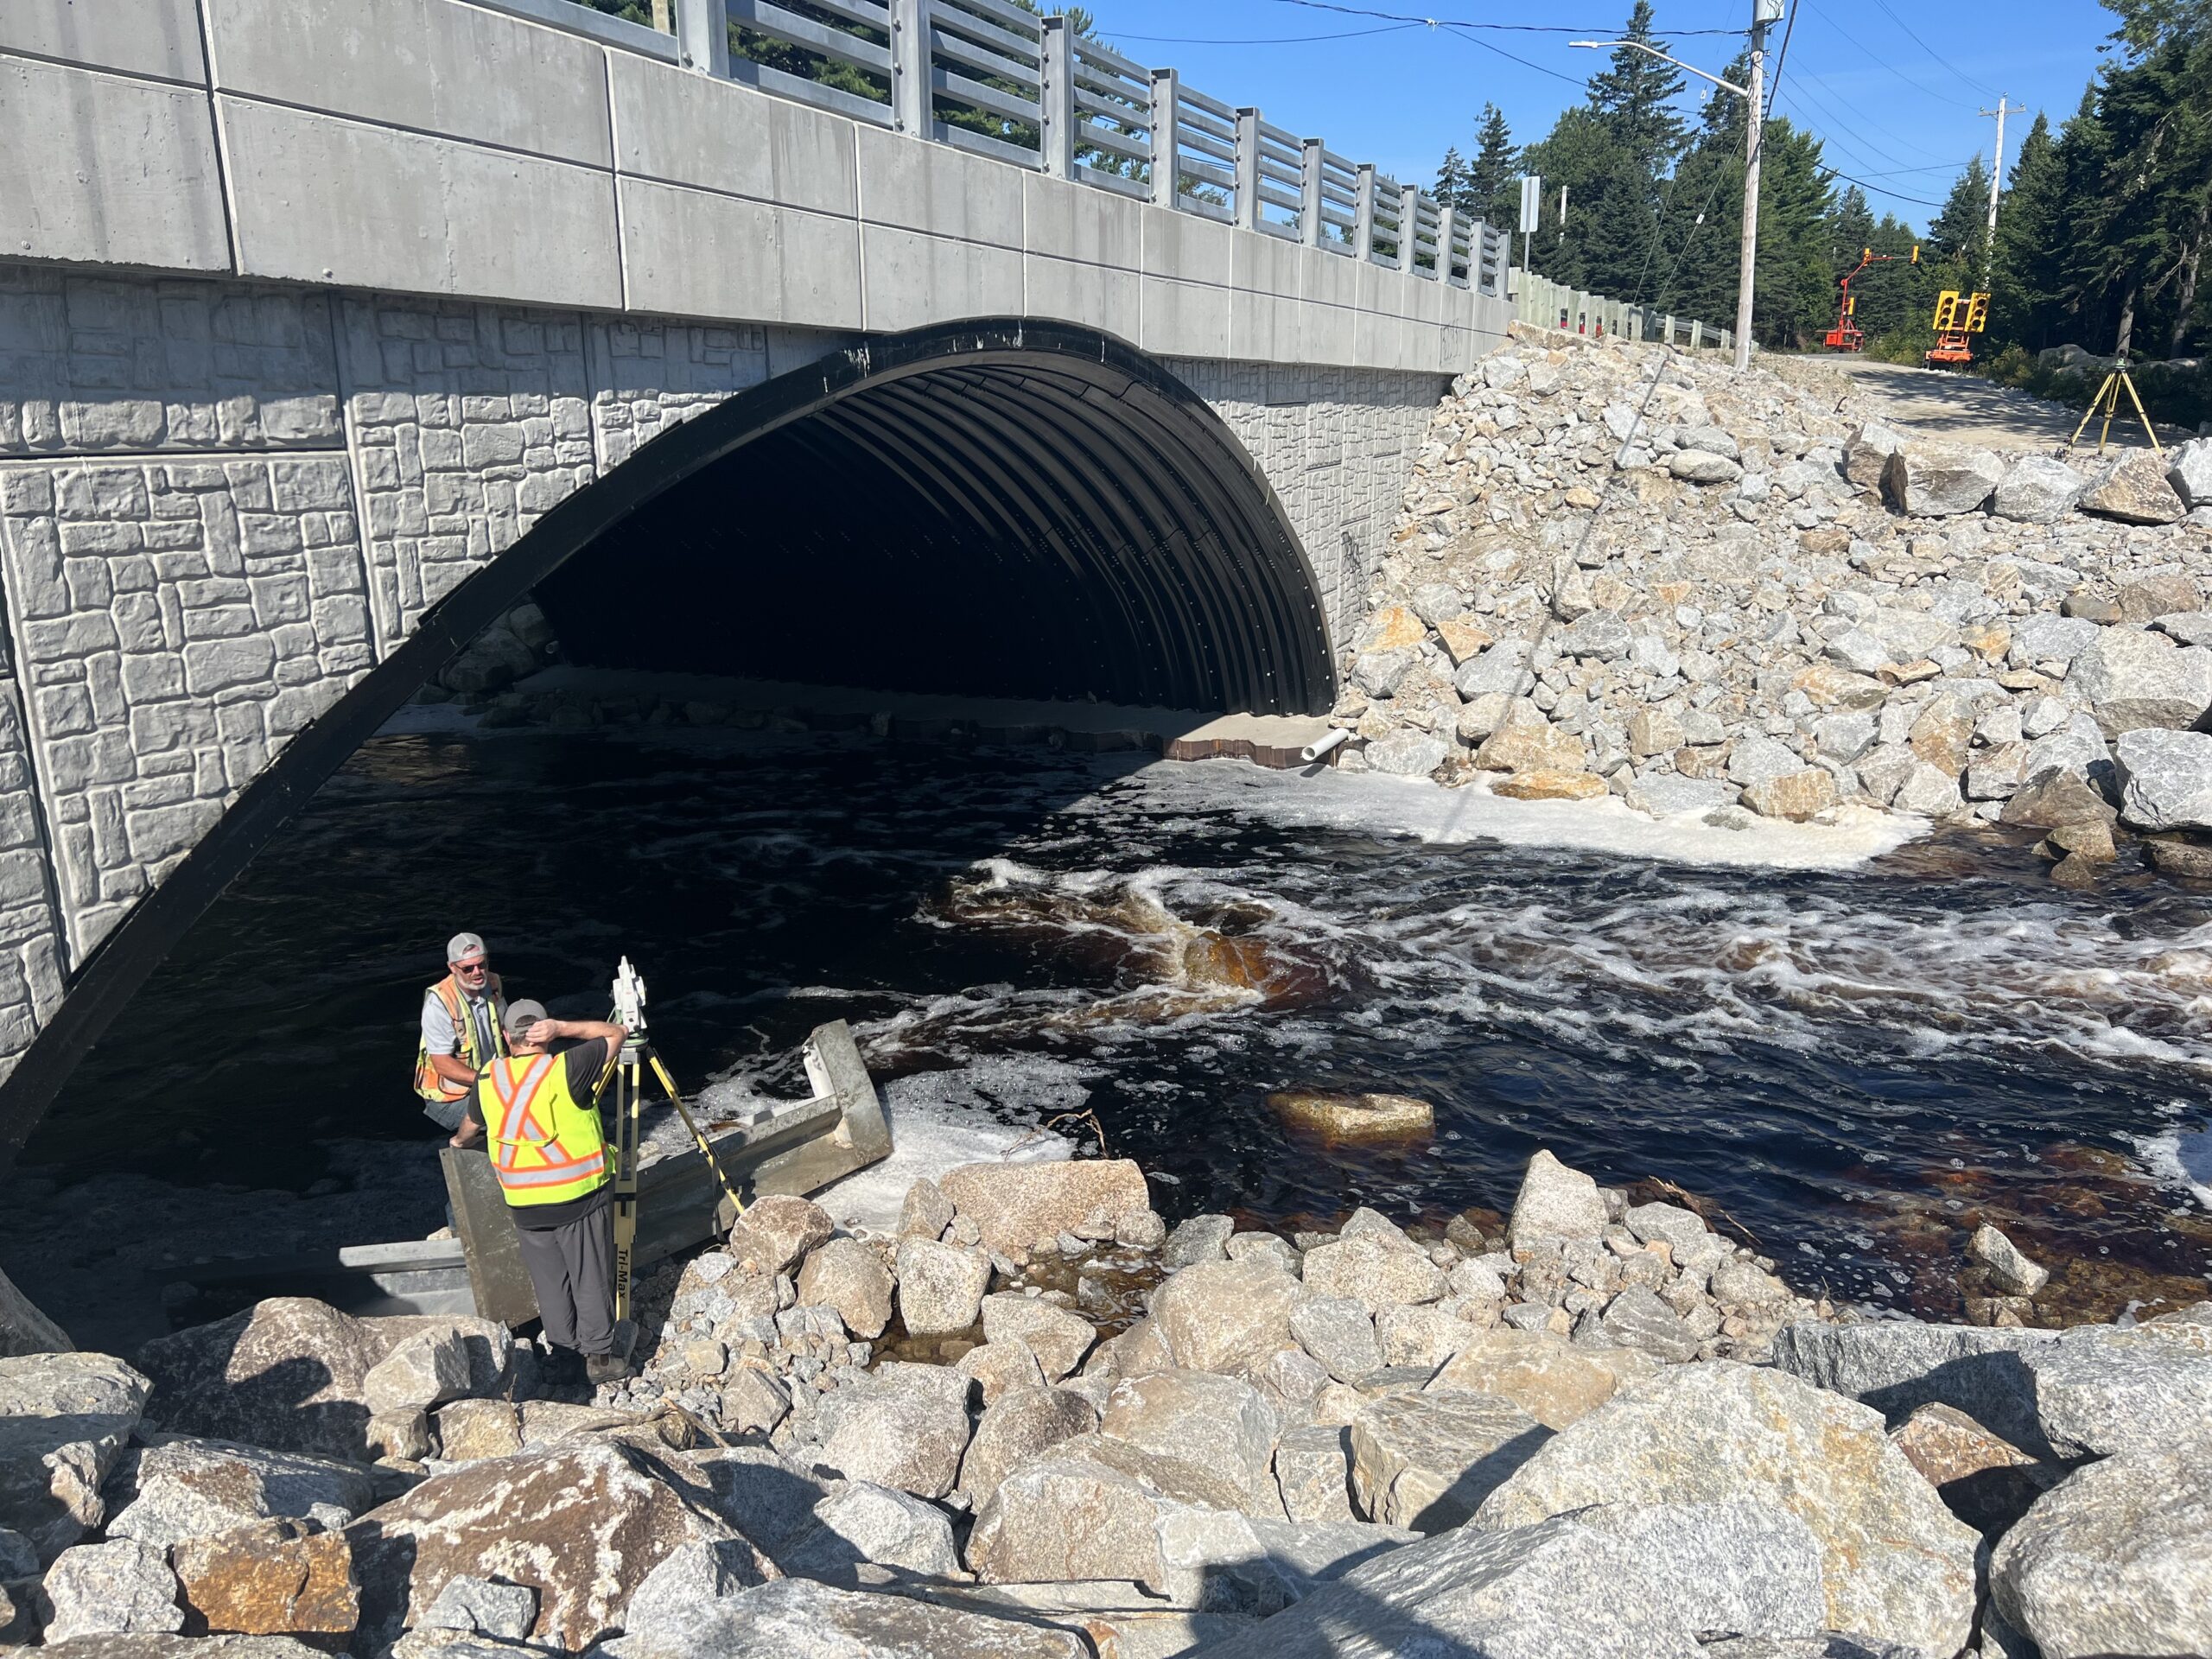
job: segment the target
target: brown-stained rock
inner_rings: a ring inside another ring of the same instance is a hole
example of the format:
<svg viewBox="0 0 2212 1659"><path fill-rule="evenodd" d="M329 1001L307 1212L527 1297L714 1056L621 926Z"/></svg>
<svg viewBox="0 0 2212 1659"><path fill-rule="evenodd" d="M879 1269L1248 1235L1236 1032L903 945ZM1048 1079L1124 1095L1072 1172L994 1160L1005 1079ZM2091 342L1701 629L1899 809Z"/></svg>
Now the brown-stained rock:
<svg viewBox="0 0 2212 1659"><path fill-rule="evenodd" d="M2041 1462L1992 1432L1966 1413L1940 1402L1920 1406L1888 1438L1930 1484L1955 1516L1986 1535L1995 1536L2009 1529L2043 1493L2064 1477L2063 1465Z"/></svg>
<svg viewBox="0 0 2212 1659"><path fill-rule="evenodd" d="M1548 1430L1560 1430L1609 1401L1618 1389L1657 1371L1660 1362L1637 1350L1577 1347L1555 1333L1499 1328L1480 1332L1445 1365L1427 1386L1431 1389L1482 1393L1510 1401Z"/></svg>
<svg viewBox="0 0 2212 1659"><path fill-rule="evenodd" d="M1363 652L1376 652L1413 648L1419 645L1427 636L1427 626L1408 607L1395 605L1378 607L1371 613L1362 632Z"/></svg>
<svg viewBox="0 0 2212 1659"><path fill-rule="evenodd" d="M791 1272L809 1252L828 1242L835 1228L829 1214L819 1206L800 1197L775 1193L757 1198L732 1228L728 1251L741 1271L772 1274Z"/></svg>
<svg viewBox="0 0 2212 1659"><path fill-rule="evenodd" d="M2164 874L2188 879L2212 880L2212 848L2178 836L2146 836L2143 842L2145 854L2155 868Z"/></svg>
<svg viewBox="0 0 2212 1659"><path fill-rule="evenodd" d="M1554 728L1532 703L1514 703L1507 711L1505 720L1484 739L1473 757L1478 770L1515 772L1544 771L1572 773L1585 771L1587 748L1583 736Z"/></svg>
<svg viewBox="0 0 2212 1659"><path fill-rule="evenodd" d="M1506 798L1529 800L1580 800L1600 798L1610 792L1605 779L1587 771L1537 767L1516 772L1493 785L1492 793Z"/></svg>
<svg viewBox="0 0 2212 1659"><path fill-rule="evenodd" d="M631 1594L649 1572L676 1548L690 1542L734 1542L741 1535L674 1478L668 1466L632 1446L596 1442L563 1445L484 1462L432 1478L357 1521L346 1530L361 1593L360 1643L372 1647L390 1643L456 1575L499 1580L535 1586L540 1598L533 1641L578 1651L616 1626ZM747 1544L734 1542L734 1554L758 1580L777 1576L774 1567Z"/></svg>
<svg viewBox="0 0 2212 1659"><path fill-rule="evenodd" d="M976 1164L953 1168L939 1182L962 1217L976 1222L984 1244L999 1252L1026 1251L1039 1238L1069 1233L1084 1238L1110 1239L1124 1214L1151 1208L1148 1188L1139 1166L1128 1160L1077 1160L1054 1162Z"/></svg>
<svg viewBox="0 0 2212 1659"><path fill-rule="evenodd" d="M2000 820L2005 823L2050 830L2094 822L2110 825L2117 819L2117 810L2079 773L2052 770L2028 781L2006 804Z"/></svg>
<svg viewBox="0 0 2212 1659"><path fill-rule="evenodd" d="M1448 619L1436 626L1438 636L1455 668L1478 656L1495 642L1494 637L1474 614L1464 613Z"/></svg>
<svg viewBox="0 0 2212 1659"><path fill-rule="evenodd" d="M1837 797L1834 777L1824 768L1810 767L1750 785L1744 791L1745 804L1761 816L1801 823L1836 804Z"/></svg>
<svg viewBox="0 0 2212 1659"><path fill-rule="evenodd" d="M352 1632L359 1620L359 1598L346 1536L297 1519L273 1518L176 1544L171 1554L190 1631L256 1635L303 1633L340 1635Z"/></svg>
<svg viewBox="0 0 2212 1659"><path fill-rule="evenodd" d="M1285 1090L1267 1096L1267 1103L1287 1127L1311 1134L1328 1142L1394 1141L1429 1135L1434 1128L1434 1110L1428 1102L1395 1094L1335 1094Z"/></svg>
<svg viewBox="0 0 2212 1659"><path fill-rule="evenodd" d="M1791 682L1793 689L1802 691L1819 708L1834 710L1861 711L1879 708L1887 697L1887 690L1879 680L1826 663L1817 663L1795 674Z"/></svg>
<svg viewBox="0 0 2212 1659"><path fill-rule="evenodd" d="M524 1448L519 1414L515 1405L505 1400L467 1400L450 1402L436 1413L440 1458L455 1463L512 1455Z"/></svg>

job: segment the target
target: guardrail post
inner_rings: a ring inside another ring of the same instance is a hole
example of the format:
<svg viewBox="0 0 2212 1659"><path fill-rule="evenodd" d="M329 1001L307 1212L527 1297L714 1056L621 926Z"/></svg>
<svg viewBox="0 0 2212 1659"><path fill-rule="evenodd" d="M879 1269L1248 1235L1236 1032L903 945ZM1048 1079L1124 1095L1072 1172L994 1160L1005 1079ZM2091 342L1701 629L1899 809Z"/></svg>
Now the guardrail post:
<svg viewBox="0 0 2212 1659"><path fill-rule="evenodd" d="M1353 238L1356 257L1363 263L1372 262L1374 256L1374 230L1377 173L1373 164L1362 164L1357 168L1356 175Z"/></svg>
<svg viewBox="0 0 2212 1659"><path fill-rule="evenodd" d="M1260 222L1260 111L1256 107L1244 106L1236 111L1234 222L1241 228L1257 229Z"/></svg>
<svg viewBox="0 0 2212 1659"><path fill-rule="evenodd" d="M1039 48L1040 124L1039 146L1044 169L1049 176L1070 180L1075 176L1075 135L1077 112L1075 100L1073 38L1065 15L1051 15L1040 19L1042 31Z"/></svg>
<svg viewBox="0 0 2212 1659"><path fill-rule="evenodd" d="M675 32L683 61L689 67L725 79L729 76L728 31L727 0L675 0Z"/></svg>
<svg viewBox="0 0 2212 1659"><path fill-rule="evenodd" d="M1319 138L1306 138L1301 145L1301 196L1300 219L1301 240L1308 246L1320 246L1325 238L1323 214L1324 141Z"/></svg>
<svg viewBox="0 0 2212 1659"><path fill-rule="evenodd" d="M1435 274L1436 279L1448 287L1451 281L1455 210L1450 204L1440 204L1437 238L1438 256Z"/></svg>
<svg viewBox="0 0 2212 1659"><path fill-rule="evenodd" d="M1702 345L1701 336L1703 326L1700 320L1694 319L1690 325L1689 347L1694 351L1700 348Z"/></svg>
<svg viewBox="0 0 2212 1659"><path fill-rule="evenodd" d="M931 83L930 0L889 0L891 25L892 105L896 130L926 139L933 135L933 99Z"/></svg>
<svg viewBox="0 0 2212 1659"><path fill-rule="evenodd" d="M1179 73L1172 68L1154 69L1151 79L1151 132L1150 199L1154 204L1173 209L1179 209Z"/></svg>
<svg viewBox="0 0 2212 1659"><path fill-rule="evenodd" d="M1410 276L1418 272L1417 253L1419 232L1419 206L1421 193L1417 186L1405 185L1401 188L1399 229L1401 270Z"/></svg>

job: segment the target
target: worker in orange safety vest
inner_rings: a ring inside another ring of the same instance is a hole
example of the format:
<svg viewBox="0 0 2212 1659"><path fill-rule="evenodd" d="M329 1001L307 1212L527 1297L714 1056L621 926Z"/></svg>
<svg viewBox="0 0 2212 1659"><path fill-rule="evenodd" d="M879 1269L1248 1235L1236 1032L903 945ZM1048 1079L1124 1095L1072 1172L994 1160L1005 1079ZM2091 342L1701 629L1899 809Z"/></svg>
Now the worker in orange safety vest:
<svg viewBox="0 0 2212 1659"><path fill-rule="evenodd" d="M506 1007L501 979L490 969L487 949L480 935L466 931L454 935L447 947L448 977L426 988L421 1013L421 1032L414 1086L426 1115L449 1132L459 1128L465 1104L484 1065L508 1052L502 1021Z"/></svg>
<svg viewBox="0 0 2212 1659"><path fill-rule="evenodd" d="M467 1102L454 1143L464 1147L483 1143L511 1212L547 1340L557 1354L582 1354L586 1378L595 1386L628 1375L626 1357L616 1351L612 1212L615 1154L602 1128L597 1091L627 1033L607 1020L556 1020L535 1001L521 1000L506 1008L503 1027L508 1052L486 1065Z"/></svg>

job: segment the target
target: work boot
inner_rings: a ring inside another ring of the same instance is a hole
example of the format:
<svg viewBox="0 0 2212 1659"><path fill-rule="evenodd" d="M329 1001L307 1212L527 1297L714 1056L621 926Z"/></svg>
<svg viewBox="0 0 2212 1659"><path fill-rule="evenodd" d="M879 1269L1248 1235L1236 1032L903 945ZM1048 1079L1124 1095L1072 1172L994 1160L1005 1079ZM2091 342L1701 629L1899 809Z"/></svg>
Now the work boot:
<svg viewBox="0 0 2212 1659"><path fill-rule="evenodd" d="M632 1374L628 1361L620 1354L586 1355L584 1361L586 1380L593 1386L596 1387L625 1380Z"/></svg>

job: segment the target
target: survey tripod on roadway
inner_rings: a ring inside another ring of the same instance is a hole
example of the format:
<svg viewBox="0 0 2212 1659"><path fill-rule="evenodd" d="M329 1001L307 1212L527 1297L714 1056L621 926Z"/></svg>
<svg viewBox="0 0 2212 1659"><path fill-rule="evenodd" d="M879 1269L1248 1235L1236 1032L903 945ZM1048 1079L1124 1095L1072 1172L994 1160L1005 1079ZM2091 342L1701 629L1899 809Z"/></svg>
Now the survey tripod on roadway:
<svg viewBox="0 0 2212 1659"><path fill-rule="evenodd" d="M645 1076L648 1071L675 1109L735 1213L741 1214L745 1207L708 1139L686 1106L663 1062L647 1040L646 988L641 976L624 956L613 982L613 1021L624 1027L627 1036L609 1065L616 1090L613 1146L616 1155L613 1213L615 1314L619 1329L626 1326L634 1335L632 1309L633 1265L639 1227L639 1175Z"/></svg>

